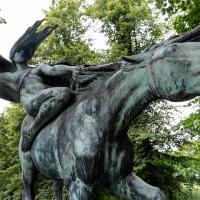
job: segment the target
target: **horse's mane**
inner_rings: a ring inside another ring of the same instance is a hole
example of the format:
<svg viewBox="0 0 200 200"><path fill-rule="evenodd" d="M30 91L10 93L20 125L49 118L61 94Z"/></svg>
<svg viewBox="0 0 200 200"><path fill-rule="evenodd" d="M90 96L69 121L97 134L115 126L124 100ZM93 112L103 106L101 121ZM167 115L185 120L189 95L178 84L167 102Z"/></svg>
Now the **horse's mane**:
<svg viewBox="0 0 200 200"><path fill-rule="evenodd" d="M163 41L159 43L155 43L148 46L142 51L141 52L141 53L129 56L122 56L122 57L125 61L130 62L136 64L137 64L143 61L154 51L167 46L171 44L177 43L194 42L200 42L200 26L197 26L196 28L188 32L183 33L179 35L176 35L172 36L166 40Z"/></svg>
<svg viewBox="0 0 200 200"><path fill-rule="evenodd" d="M187 32L185 32L179 35L174 35L168 38L168 39L156 44L150 45L145 49L142 51L145 52L151 51L157 48L166 46L174 43L178 43L193 42L200 42L200 25L198 26L192 30Z"/></svg>
<svg viewBox="0 0 200 200"><path fill-rule="evenodd" d="M89 93L95 89L96 89L97 85L106 80L119 70L121 69L121 62L118 62L114 63L105 64L97 65L84 65L79 68L81 69L72 74L71 82L70 84L71 92L76 95L81 95Z"/></svg>

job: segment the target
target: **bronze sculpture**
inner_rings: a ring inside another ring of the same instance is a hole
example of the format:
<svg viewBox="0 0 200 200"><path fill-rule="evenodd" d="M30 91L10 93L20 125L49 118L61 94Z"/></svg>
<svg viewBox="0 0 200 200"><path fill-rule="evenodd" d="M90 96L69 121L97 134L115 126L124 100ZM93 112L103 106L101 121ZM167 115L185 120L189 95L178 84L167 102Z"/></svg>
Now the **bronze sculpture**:
<svg viewBox="0 0 200 200"><path fill-rule="evenodd" d="M133 162L132 157L133 149L127 135L127 131L132 120L151 102L158 99L166 99L172 101L182 101L190 99L200 95L200 67L198 55L200 55L200 43L196 42L199 36L199 29L195 29L192 33L187 33L172 40L168 40L163 43L152 46L146 49L140 54L128 57L124 57L124 61L113 63L106 65L77 66L78 72L72 72L71 83L71 94L68 106L56 117L39 129L30 151L25 153L21 151L22 139L20 140L19 151L22 168L24 184L23 200L34 200L33 187L37 172L39 171L44 175L56 181L55 188L57 200L62 200L61 192L63 183L68 189L71 200L88 200L97 199L97 192L101 186L105 186L109 188L112 193L124 199L140 199L149 200L153 199L164 200L164 195L159 189L148 184L132 173ZM6 78L8 74L8 70L14 74L14 65L2 58L1 65L3 66L0 75L0 87L7 87L0 92L0 97L12 101L18 101L20 100L16 85ZM24 121L22 126L22 130L30 127L32 123L32 117L27 116ZM62 86L67 88L67 84ZM15 49L14 54L18 53Z"/></svg>

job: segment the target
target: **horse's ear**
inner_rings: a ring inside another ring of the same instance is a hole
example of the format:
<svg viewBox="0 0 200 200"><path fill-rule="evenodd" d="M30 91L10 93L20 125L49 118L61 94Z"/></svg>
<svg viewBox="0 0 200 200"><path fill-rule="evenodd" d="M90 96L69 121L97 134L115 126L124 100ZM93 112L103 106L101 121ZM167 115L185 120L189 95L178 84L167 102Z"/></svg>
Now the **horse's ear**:
<svg viewBox="0 0 200 200"><path fill-rule="evenodd" d="M15 65L8 60L4 58L4 57L0 55L0 73L5 72L12 72L16 71L16 69Z"/></svg>
<svg viewBox="0 0 200 200"><path fill-rule="evenodd" d="M190 40L190 42L200 42L200 36L198 37L196 37Z"/></svg>
<svg viewBox="0 0 200 200"><path fill-rule="evenodd" d="M128 62L137 63L139 63L145 60L145 54L143 53L139 54L137 54L129 56L122 56L122 59Z"/></svg>

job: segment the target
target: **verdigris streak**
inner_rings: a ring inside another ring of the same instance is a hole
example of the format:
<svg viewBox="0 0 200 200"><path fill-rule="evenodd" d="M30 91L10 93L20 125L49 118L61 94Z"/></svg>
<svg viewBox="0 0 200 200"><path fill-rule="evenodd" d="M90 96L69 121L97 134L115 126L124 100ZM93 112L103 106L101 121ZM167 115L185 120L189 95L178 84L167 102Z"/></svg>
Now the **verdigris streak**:
<svg viewBox="0 0 200 200"><path fill-rule="evenodd" d="M20 141L19 150L24 183L23 200L34 200L34 182L38 171L55 181L54 187L57 200L61 200L63 183L67 188L71 200L91 200L98 199L97 195L100 187L106 187L116 196L129 200L164 200L164 195L159 188L149 185L132 173L133 163L132 157L133 149L127 135L127 131L133 119L151 102L158 99L164 99L172 101L184 101L200 95L200 43L196 42L200 34L199 28L174 39L168 40L160 44L153 45L137 55L124 57L122 61L110 64L96 65L70 66L65 63L58 63L54 65L41 64L31 69L27 63L31 58L39 45L56 27L48 27L38 32L35 32L42 21L38 21L31 27L24 34L15 44L11 50L10 56L12 63L0 56L0 97L13 102L21 102L28 114L22 125L22 136Z"/></svg>

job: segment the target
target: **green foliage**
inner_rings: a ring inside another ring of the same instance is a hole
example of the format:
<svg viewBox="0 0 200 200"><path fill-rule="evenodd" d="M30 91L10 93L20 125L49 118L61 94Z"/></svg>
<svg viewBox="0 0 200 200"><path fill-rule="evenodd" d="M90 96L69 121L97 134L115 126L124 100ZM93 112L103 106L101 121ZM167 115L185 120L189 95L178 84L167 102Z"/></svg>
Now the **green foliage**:
<svg viewBox="0 0 200 200"><path fill-rule="evenodd" d="M37 52L34 61L35 63L42 62L54 62L66 58L71 64L94 63L101 62L106 60L113 61L117 59L124 54L133 54L138 52L149 44L154 42L160 37L163 27L158 25L156 22L157 15L149 8L148 0L97 0L88 7L84 0L61 0L57 1L53 1L50 10L46 12L46 22L44 26L58 24L58 28L41 46ZM200 117L198 111L194 113L187 119L182 122L179 129L173 134L170 128L174 109L165 102L161 102L150 105L134 122L129 131L129 136L134 146L134 170L138 175L151 184L159 186L167 192L168 199L173 200L192 199L194 195L194 191L187 190L195 184L200 184L199 175L200 157L200 143L198 139L188 141L188 137L183 134L181 136L178 130L190 134L190 138L200 132L199 121ZM19 105L13 105L0 118L0 132L1 136L0 143L0 199L5 200L20 199L22 186L22 181L17 148L19 140L21 123L24 116L24 112ZM85 38L85 34L88 29L88 19L89 17L102 23L101 31L109 38L108 42L110 46L107 57L101 53L91 50L90 44L90 40ZM188 13L182 9L183 5L183 1L169 0L171 4L164 4L166 0L158 0L156 5L164 12L172 16L177 12L182 14L176 17L177 22L175 27L177 31L187 30L197 23L194 19L192 26L186 19L181 26L181 18ZM51 200L55 198L52 192L52 183L39 175L37 185L37 200ZM107 190L102 190L100 194L100 200L117 200L117 198L111 196ZM193 3L198 1L184 1L188 2L186 7ZM176 147L175 151L170 148Z"/></svg>
<svg viewBox="0 0 200 200"><path fill-rule="evenodd" d="M177 170L182 174L185 179L185 183L189 184L193 184L195 183L199 185L200 185L200 171L199 167L200 163L200 141L199 137L200 129L200 106L199 108L200 99L198 98L197 98L191 102L186 106L191 106L194 110L189 116L189 117L185 119L178 124L176 128L185 135L186 139L181 147L180 147L177 155L184 158L182 162L183 162L182 167Z"/></svg>
<svg viewBox="0 0 200 200"><path fill-rule="evenodd" d="M109 44L111 47L109 56L108 61L113 61L119 59L121 55L131 55L140 52L143 48L152 43L156 41L161 35L161 31L160 26L156 22L155 17L152 12L148 5L148 1L144 0L139 0L135 1L129 0L95 0L94 4L88 7L87 10L88 15L95 19L100 20L102 24L101 30L109 39Z"/></svg>
<svg viewBox="0 0 200 200"><path fill-rule="evenodd" d="M6 200L21 199L22 185L22 177L19 159L18 152L18 146L19 142L21 125L22 121L25 116L24 111L19 104L14 104L10 106L0 118L0 136L1 134L0 141L0 200ZM36 191L36 195L37 193L36 199L41 200L51 200L55 199L54 195L52 191L52 182L44 179L41 175L37 178ZM66 198L66 193L65 196Z"/></svg>
<svg viewBox="0 0 200 200"><path fill-rule="evenodd" d="M173 165L166 164L171 162L168 161L171 160L171 156L165 153L170 147L169 141L170 135L170 130L169 128L173 119L173 115L172 115L175 111L174 107L169 104L165 101L160 101L152 104L139 116L134 120L132 125L129 131L129 137L133 143L134 149L134 164L133 171L142 178L149 183L160 187L166 191L174 190L174 188L178 189L181 184L173 179L173 175L176 171Z"/></svg>
<svg viewBox="0 0 200 200"><path fill-rule="evenodd" d="M20 134L20 129L22 120L24 117L24 113L20 106L18 105L13 105L12 107L8 108L6 112L1 116L0 121L0 132L1 136L0 145L0 189L1 187L0 194L0 199L20 199L21 197L22 181L21 176L21 172L19 162L18 151L18 146Z"/></svg>
<svg viewBox="0 0 200 200"><path fill-rule="evenodd" d="M132 126L129 131L129 136L133 142L134 150L134 164L133 171L147 182L153 185L158 186L167 194L168 199L178 200L181 195L182 199L187 199L188 195L182 191L183 185L189 189L193 187L193 184L199 184L199 176L200 172L199 167L200 163L199 154L200 156L199 147L199 142L197 141L192 142L187 140L192 137L190 137L186 134L178 132L176 128L174 133L170 123L173 121L173 114L176 110L165 102L160 101L152 104L139 116L134 121ZM191 127L194 127L191 122ZM193 132L193 137L196 132Z"/></svg>
<svg viewBox="0 0 200 200"><path fill-rule="evenodd" d="M100 196L99 200L119 200L119 198L112 196L108 190L106 189L102 189L100 193Z"/></svg>
<svg viewBox="0 0 200 200"><path fill-rule="evenodd" d="M200 194L200 189L197 187L195 187L191 189L191 188L189 189L186 187L184 185L181 191L176 191L178 192L174 193L174 199L179 200L199 200Z"/></svg>
<svg viewBox="0 0 200 200"><path fill-rule="evenodd" d="M196 27L200 22L200 12L199 14L200 6L200 1L198 0L156 0L155 2L157 7L166 15L167 13L168 15L172 21L173 26L178 33L184 32Z"/></svg>
<svg viewBox="0 0 200 200"><path fill-rule="evenodd" d="M34 62L38 63L39 62L57 62L61 60L66 59L69 63L73 64L77 64L96 63L98 58L101 57L101 54L90 49L90 40L85 38L85 34L88 29L88 26L84 24L86 24L86 19L83 10L84 0L60 0L55 2L46 13L45 21L45 25L58 25L57 29L52 34L40 47L37 52L35 58Z"/></svg>
<svg viewBox="0 0 200 200"><path fill-rule="evenodd" d="M166 191L173 193L173 191L181 191L182 185L184 185L188 187L188 188L192 188L193 184L195 183L199 184L199 179L198 175L200 171L199 170L199 165L200 159L198 158L194 158L189 155L183 154L179 151L174 151L176 152L169 152L163 153L159 155L160 157L156 161L156 166L160 172L161 172L164 177L163 181L164 185L162 185ZM166 184L169 180L170 184ZM191 148L192 144L190 144ZM183 147L184 149L187 147Z"/></svg>
<svg viewBox="0 0 200 200"><path fill-rule="evenodd" d="M193 137L196 136L200 136L199 134L200 132L200 98L197 98L191 102L186 106L188 106L194 110L195 111L191 113L188 117L189 118L184 119L178 126L181 131L184 131L190 134L192 138Z"/></svg>

